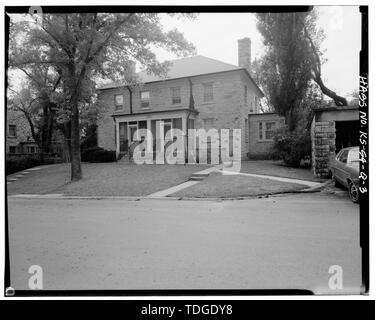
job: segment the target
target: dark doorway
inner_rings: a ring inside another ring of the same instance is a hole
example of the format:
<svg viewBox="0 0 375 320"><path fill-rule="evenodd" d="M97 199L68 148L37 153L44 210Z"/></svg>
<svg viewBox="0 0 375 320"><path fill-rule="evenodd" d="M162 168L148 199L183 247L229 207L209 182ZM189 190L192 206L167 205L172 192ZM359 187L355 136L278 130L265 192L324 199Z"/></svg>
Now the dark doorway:
<svg viewBox="0 0 375 320"><path fill-rule="evenodd" d="M359 122L358 120L356 121L336 121L336 153L340 151L342 148L354 146L358 146L359 144Z"/></svg>

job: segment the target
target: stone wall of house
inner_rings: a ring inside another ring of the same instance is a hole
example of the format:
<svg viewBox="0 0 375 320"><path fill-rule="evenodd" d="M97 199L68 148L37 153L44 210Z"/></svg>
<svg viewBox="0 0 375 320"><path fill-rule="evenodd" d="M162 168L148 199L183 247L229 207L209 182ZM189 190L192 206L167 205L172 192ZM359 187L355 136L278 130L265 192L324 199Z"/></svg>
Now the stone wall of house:
<svg viewBox="0 0 375 320"><path fill-rule="evenodd" d="M230 129L237 128L241 130L242 159L246 158L249 148L248 135L245 134L248 132L248 115L250 102L254 100L255 95L259 97L261 93L254 86L249 79L243 76L243 71L231 71L233 72L218 73L210 75L204 75L191 78L192 90L194 101L194 106L198 113L195 119L195 128L201 128L208 129L212 128L221 129ZM189 108L190 96L190 88L189 79L181 79L162 81L143 85L137 88L133 88L132 99L132 107L133 113L147 112L169 110L176 110L184 108ZM102 112L98 120L98 145L109 150L115 150L115 124L112 115L119 114L129 114L130 110L130 96L127 88L117 88L100 91L99 96ZM214 98L212 102L204 102L203 88L205 83L213 83L213 90ZM147 109L141 108L140 99L140 90L145 90L150 91L150 107ZM172 105L172 88L178 86L181 88L181 104L176 105ZM114 100L114 94L123 94L124 105L122 110L116 110ZM249 96L246 103L244 98L245 84L248 87L247 91ZM160 117L168 117L166 114Z"/></svg>
<svg viewBox="0 0 375 320"><path fill-rule="evenodd" d="M311 128L312 150L312 164L314 175L321 177L328 177L329 173L328 165L331 158L335 156L335 141L336 137L335 130L335 121L316 121L315 116Z"/></svg>
<svg viewBox="0 0 375 320"><path fill-rule="evenodd" d="M271 156L273 143L273 139L267 140L260 140L259 135L259 122L276 122L276 129L285 123L284 117L280 117L275 113L260 113L258 114L249 114L249 159L269 159Z"/></svg>
<svg viewBox="0 0 375 320"><path fill-rule="evenodd" d="M20 111L16 111L8 109L7 112L7 120L6 143L6 152L9 153L9 146L13 146L17 148L16 152L22 153L23 152L22 148L19 144L22 142L30 141L31 142L33 141L31 131L27 120L24 115ZM16 136L10 136L9 131L9 125L16 125Z"/></svg>

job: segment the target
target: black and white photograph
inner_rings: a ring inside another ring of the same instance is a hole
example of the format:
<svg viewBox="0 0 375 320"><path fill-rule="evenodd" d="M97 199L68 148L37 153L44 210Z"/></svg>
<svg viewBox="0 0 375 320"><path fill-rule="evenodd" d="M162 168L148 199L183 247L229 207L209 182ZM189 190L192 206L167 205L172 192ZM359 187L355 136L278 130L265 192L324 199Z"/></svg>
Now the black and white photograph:
<svg viewBox="0 0 375 320"><path fill-rule="evenodd" d="M259 295L280 294L315 295L368 295L369 264L368 90L368 7L356 5L264 6L126 6L107 6L101 6L5 6L4 88L5 238L5 297L89 294L116 295ZM159 312L150 305L142 314ZM164 310L171 318L176 310ZM230 315L227 305L220 313Z"/></svg>

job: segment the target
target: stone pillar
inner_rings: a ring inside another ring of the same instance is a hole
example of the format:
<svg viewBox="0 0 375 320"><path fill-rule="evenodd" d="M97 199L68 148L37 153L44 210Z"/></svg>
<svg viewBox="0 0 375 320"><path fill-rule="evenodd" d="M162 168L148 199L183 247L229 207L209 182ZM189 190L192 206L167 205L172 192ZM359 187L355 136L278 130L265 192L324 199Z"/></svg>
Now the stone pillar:
<svg viewBox="0 0 375 320"><path fill-rule="evenodd" d="M187 136L188 136L187 131L187 115L185 114L184 113L181 119L182 123L183 140L184 140L183 144L184 148L184 158L187 159L187 149L188 145Z"/></svg>
<svg viewBox="0 0 375 320"><path fill-rule="evenodd" d="M320 177L328 177L329 173L328 163L331 158L335 156L335 137L336 139L335 130L335 121L324 121L322 122L315 122L312 132L312 146L313 166L314 174Z"/></svg>

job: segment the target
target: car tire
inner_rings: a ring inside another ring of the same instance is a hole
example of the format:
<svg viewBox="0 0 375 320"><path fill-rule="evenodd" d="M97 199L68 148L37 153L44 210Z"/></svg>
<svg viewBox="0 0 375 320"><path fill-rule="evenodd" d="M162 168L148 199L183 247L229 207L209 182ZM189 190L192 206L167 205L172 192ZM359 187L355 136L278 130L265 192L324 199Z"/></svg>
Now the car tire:
<svg viewBox="0 0 375 320"><path fill-rule="evenodd" d="M332 179L331 177L333 183L335 187L340 187L340 184L337 180L334 175L332 175Z"/></svg>
<svg viewBox="0 0 375 320"><path fill-rule="evenodd" d="M349 190L348 188L349 196L350 198L353 203L358 203L359 201L359 197L360 195L358 187L352 182L350 183L349 184Z"/></svg>

